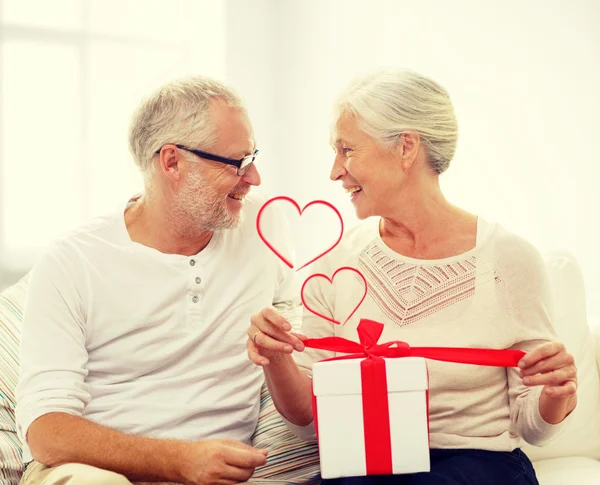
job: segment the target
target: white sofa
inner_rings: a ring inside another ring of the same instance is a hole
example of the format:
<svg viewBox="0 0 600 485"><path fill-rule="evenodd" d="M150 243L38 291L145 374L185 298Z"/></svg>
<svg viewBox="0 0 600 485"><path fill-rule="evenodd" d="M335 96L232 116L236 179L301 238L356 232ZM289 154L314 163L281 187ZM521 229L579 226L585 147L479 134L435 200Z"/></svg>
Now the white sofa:
<svg viewBox="0 0 600 485"><path fill-rule="evenodd" d="M540 485L563 485L570 484L585 485L600 484L600 380L599 376L600 362L600 322L587 320L585 289L580 267L570 254L563 252L555 252L547 255L545 259L554 300L555 313L554 324L559 338L574 355L578 369L579 386L578 391L578 405L572 417L568 428L552 443L542 448L538 448L527 445L523 448L533 462Z"/></svg>
<svg viewBox="0 0 600 485"><path fill-rule="evenodd" d="M542 449L527 445L523 448L532 460L541 485L600 485L600 326L588 325L583 281L579 267L568 253L553 253L546 256L547 267L555 302L555 325L559 337L574 355L579 369L579 403L568 428L557 440ZM22 469L20 444L16 436L14 422L14 392L18 371L18 341L27 281L27 277L0 294L0 484L17 484ZM274 408L267 392L263 389L260 420L252 443L256 446L269 449L269 460L266 466L257 469L252 482L265 484L319 484L318 454L316 445L298 441L286 428Z"/></svg>

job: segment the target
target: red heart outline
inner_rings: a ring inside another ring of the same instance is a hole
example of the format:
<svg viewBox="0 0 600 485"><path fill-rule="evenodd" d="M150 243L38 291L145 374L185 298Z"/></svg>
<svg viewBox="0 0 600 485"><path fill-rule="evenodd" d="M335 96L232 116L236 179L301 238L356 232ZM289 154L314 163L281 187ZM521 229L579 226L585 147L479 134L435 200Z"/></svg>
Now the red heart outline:
<svg viewBox="0 0 600 485"><path fill-rule="evenodd" d="M338 245L342 238L344 229L344 225L342 217L339 211L330 203L326 201L320 200L311 201L301 209L297 202L292 198L285 196L279 196L270 199L262 206L257 215L256 222L256 226L259 236L269 249L289 267L293 269L294 268L293 264L280 254L270 242L266 238L263 234L260 225L260 221L263 213L267 206L275 201L282 200L289 202L297 209L300 216L309 206L319 204L324 205L332 209L339 218L341 225L340 235L336 242L329 248L306 263L295 271L298 271L314 262L332 250Z"/></svg>
<svg viewBox="0 0 600 485"><path fill-rule="evenodd" d="M315 315L318 316L335 324L344 325L355 313L363 302L367 295L367 283L365 277L360 271L352 267L346 266L338 269L334 272L331 278L330 278L323 274L319 273L309 276L304 282L301 289L301 299L303 304L306 309ZM331 318L318 312L310 307L306 302L304 295L304 290L309 280L318 277L325 278L331 284L333 284L333 280L338 273L345 270L352 271L358 274L364 283L364 293L360 301L342 324L337 320Z"/></svg>

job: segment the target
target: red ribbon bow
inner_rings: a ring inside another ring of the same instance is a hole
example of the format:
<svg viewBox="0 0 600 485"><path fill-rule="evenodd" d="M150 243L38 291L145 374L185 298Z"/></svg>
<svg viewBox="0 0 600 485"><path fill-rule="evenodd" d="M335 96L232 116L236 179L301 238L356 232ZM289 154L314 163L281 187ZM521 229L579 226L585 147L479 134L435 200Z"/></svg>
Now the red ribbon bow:
<svg viewBox="0 0 600 485"><path fill-rule="evenodd" d="M367 319L361 319L357 329L360 343L340 337L309 338L303 342L306 347L350 354L325 360L337 360L365 358L361 363L361 375L366 462L367 475L392 474L392 456L386 369L384 357L394 358L409 357L419 357L448 362L499 367L515 367L526 352L518 350L504 350L469 348L419 347L410 347L406 342L394 341L381 344L377 343L383 331L383 324ZM315 426L318 431L316 399L313 395L313 409Z"/></svg>

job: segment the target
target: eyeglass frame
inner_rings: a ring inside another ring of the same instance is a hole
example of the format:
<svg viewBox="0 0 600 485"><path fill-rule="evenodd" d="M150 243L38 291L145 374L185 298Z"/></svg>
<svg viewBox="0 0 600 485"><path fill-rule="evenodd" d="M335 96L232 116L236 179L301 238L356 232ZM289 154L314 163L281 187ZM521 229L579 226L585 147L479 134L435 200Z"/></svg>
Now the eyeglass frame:
<svg viewBox="0 0 600 485"><path fill-rule="evenodd" d="M220 156L207 152L187 147L183 145L174 144L177 148L185 150L201 158L222 163L236 167L236 172L238 176L244 176L258 157L259 153L259 149L255 149L253 153L238 160ZM154 153L159 154L162 148L160 149Z"/></svg>

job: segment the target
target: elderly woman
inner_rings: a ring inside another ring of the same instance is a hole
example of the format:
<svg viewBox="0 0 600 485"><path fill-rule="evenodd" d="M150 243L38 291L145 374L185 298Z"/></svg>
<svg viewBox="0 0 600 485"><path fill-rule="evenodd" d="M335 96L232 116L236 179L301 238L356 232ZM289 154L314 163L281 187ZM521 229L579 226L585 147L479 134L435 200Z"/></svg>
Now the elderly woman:
<svg viewBox="0 0 600 485"><path fill-rule="evenodd" d="M556 339L551 320L551 301L543 262L537 250L528 242L497 225L451 204L440 190L439 176L449 167L457 142L457 123L448 93L433 80L412 72L392 70L371 75L350 86L335 106L332 140L335 156L330 176L348 192L359 220L370 218L346 233L340 245L319 262L318 272L330 275L343 265L358 268L367 280L368 294L358 312L343 326L335 325L305 310L302 333L311 337L340 336L357 341L357 323L362 316L385 324L381 341L403 340L414 346L436 346L522 349L527 353L516 368L483 367L430 361L430 472L407 475L359 477L325 481L332 484L428 484L495 485L538 484L531 463L519 447L522 439L541 446L560 432L561 424L576 406L577 377L573 358ZM266 308L252 318L247 347L250 359L263 368L275 406L300 436L312 429L310 366L334 353L304 348L302 335L292 332L289 322L272 308ZM316 283L307 285L306 300L311 308L338 321L348 316L363 292L361 286L335 279L333 285Z"/></svg>

